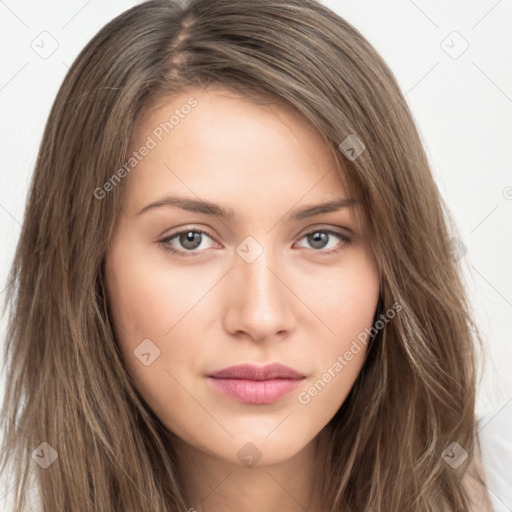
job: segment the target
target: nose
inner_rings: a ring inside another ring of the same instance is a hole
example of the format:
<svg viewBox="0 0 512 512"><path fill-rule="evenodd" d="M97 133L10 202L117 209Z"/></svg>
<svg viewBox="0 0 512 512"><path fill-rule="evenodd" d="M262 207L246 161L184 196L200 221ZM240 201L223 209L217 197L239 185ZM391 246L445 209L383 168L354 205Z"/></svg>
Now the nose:
<svg viewBox="0 0 512 512"><path fill-rule="evenodd" d="M235 259L234 268L230 273L228 308L225 315L224 322L226 331L239 337L246 335L256 341L262 341L288 336L294 328L295 322L292 302L295 294L290 290L281 266L276 264L275 258L271 257L270 251L264 250L262 254L255 260L249 263L237 255Z"/></svg>

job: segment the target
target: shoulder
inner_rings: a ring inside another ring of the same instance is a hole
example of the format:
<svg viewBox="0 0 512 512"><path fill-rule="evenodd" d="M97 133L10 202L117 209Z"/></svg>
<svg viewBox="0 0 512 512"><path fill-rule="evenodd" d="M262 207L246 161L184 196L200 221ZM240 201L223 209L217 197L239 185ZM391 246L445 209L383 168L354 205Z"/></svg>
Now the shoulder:
<svg viewBox="0 0 512 512"><path fill-rule="evenodd" d="M507 402L503 403L477 418L479 451L486 487L495 512L510 512L512 508L512 398Z"/></svg>

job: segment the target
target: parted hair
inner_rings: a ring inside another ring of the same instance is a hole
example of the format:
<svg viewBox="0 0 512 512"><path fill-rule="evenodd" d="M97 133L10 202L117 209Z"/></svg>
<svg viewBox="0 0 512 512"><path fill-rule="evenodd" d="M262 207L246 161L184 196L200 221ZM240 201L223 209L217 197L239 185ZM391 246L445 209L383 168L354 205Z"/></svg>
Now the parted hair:
<svg viewBox="0 0 512 512"><path fill-rule="evenodd" d="M3 364L6 385L1 422L4 432L0 471L10 475L17 512L27 509L30 485L35 484L40 512L142 512L186 511L182 482L176 463L176 435L169 431L141 398L128 374L113 332L105 288L104 260L119 213L127 180L122 180L100 201L93 192L123 165L139 116L157 102L192 87L219 85L258 101L264 98L285 100L315 126L339 164L340 177L358 198L380 272L380 312L399 302L402 310L371 340L363 368L344 403L329 423L331 432L325 452L323 483L325 510L345 512L468 511L471 504L462 480L474 457L476 445L475 398L476 381L475 348L481 341L472 317L459 264L452 251L453 222L438 190L415 123L395 77L377 51L351 24L315 0L149 0L125 11L100 30L78 55L61 85L47 121L29 191L21 233L9 277L4 313L9 312ZM57 462L42 470L32 459L34 450L44 441L58 453ZM441 455L455 441L469 454L459 468L452 468ZM364 151L353 160L339 147L351 134L364 144Z"/></svg>

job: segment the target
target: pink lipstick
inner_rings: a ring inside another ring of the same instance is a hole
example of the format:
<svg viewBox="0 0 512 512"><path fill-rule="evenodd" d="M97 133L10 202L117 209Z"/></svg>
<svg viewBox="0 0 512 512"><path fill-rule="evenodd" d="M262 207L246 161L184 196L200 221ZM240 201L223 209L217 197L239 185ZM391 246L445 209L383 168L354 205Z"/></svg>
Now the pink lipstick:
<svg viewBox="0 0 512 512"><path fill-rule="evenodd" d="M270 404L275 402L289 393L298 386L300 382L306 376L291 368L278 363L274 363L262 367L250 364L239 365L226 368L207 376L210 383L216 390L238 401L249 404L259 405Z"/></svg>

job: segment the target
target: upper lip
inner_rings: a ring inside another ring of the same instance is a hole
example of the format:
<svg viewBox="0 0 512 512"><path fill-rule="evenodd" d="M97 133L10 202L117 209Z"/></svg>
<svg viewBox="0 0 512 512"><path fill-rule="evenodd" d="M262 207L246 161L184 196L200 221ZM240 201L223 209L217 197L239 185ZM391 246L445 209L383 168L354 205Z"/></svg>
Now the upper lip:
<svg viewBox="0 0 512 512"><path fill-rule="evenodd" d="M305 377L304 375L290 367L278 363L274 363L263 366L260 366L249 364L238 365L225 368L217 372L210 374L209 377L220 378L244 379L257 381L281 378L290 379L301 379Z"/></svg>

